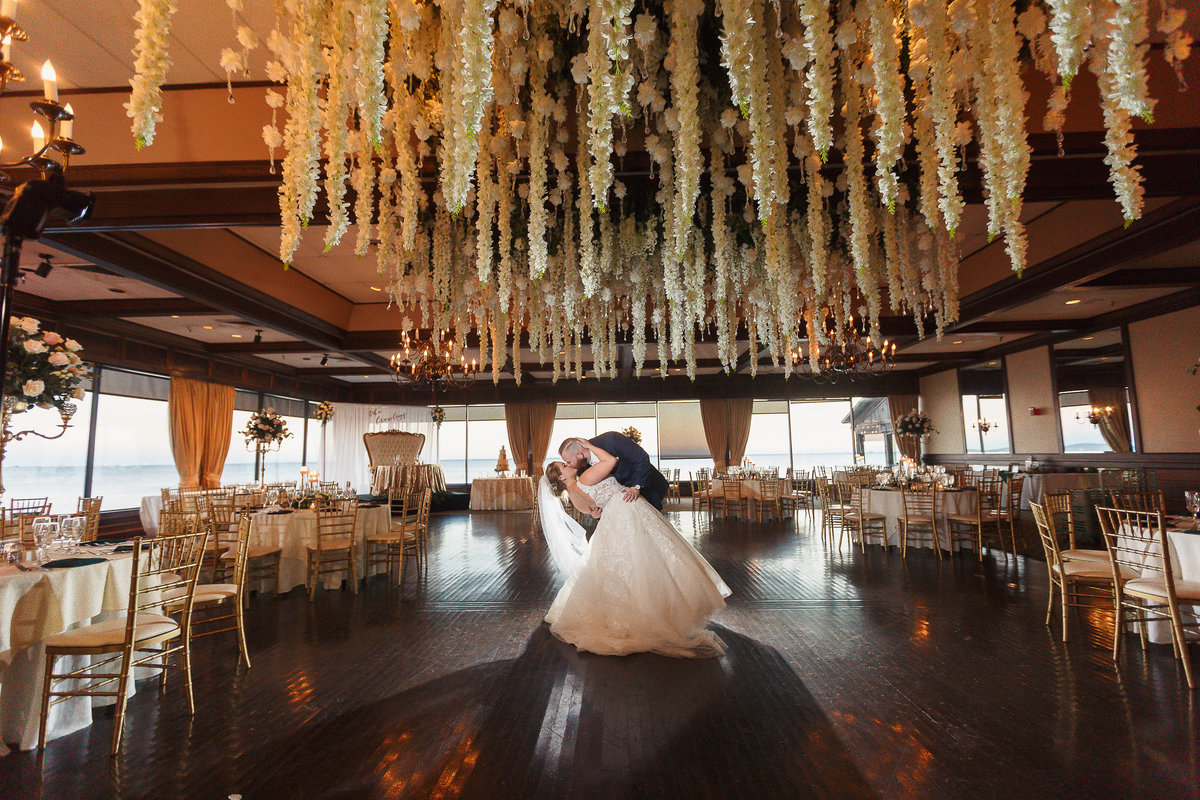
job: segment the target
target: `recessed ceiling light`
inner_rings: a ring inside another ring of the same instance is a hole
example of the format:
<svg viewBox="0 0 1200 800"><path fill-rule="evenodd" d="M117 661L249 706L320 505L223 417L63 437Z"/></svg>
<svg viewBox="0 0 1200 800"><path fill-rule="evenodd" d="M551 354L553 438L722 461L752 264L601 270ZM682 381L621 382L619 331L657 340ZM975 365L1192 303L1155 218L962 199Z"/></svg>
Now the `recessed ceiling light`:
<svg viewBox="0 0 1200 800"><path fill-rule="evenodd" d="M171 318L174 319L179 319L180 317L180 315L171 315Z"/></svg>
<svg viewBox="0 0 1200 800"><path fill-rule="evenodd" d="M381 292L383 288L374 286L370 286L369 288L373 291L377 292Z"/></svg>
<svg viewBox="0 0 1200 800"><path fill-rule="evenodd" d="M1085 336L1087 337L1083 337L1084 342L1085 341L1088 341L1094 339L1094 337L1092 336Z"/></svg>
<svg viewBox="0 0 1200 800"><path fill-rule="evenodd" d="M111 293L122 294L126 293L126 290L117 288L110 288L107 290Z"/></svg>
<svg viewBox="0 0 1200 800"><path fill-rule="evenodd" d="M989 366L997 366L999 362L993 361L988 363Z"/></svg>
<svg viewBox="0 0 1200 800"><path fill-rule="evenodd" d="M963 342L963 340L955 340L951 343L956 345L958 344L962 344Z"/></svg>
<svg viewBox="0 0 1200 800"><path fill-rule="evenodd" d="M233 338L242 338L242 334L236 333L234 333L230 335Z"/></svg>
<svg viewBox="0 0 1200 800"><path fill-rule="evenodd" d="M1071 299L1073 300L1069 300L1064 304L1069 305L1073 305L1078 304L1082 302L1080 299Z"/></svg>
<svg viewBox="0 0 1200 800"><path fill-rule="evenodd" d="M213 326L209 325L204 325L203 324L202 329L207 330L214 330Z"/></svg>

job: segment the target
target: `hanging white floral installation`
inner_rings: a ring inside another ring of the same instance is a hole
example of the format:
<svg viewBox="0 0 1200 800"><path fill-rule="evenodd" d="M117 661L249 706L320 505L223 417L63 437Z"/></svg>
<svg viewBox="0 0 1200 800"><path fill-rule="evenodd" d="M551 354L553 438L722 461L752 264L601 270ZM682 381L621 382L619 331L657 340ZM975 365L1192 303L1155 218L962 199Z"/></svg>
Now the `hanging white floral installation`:
<svg viewBox="0 0 1200 800"><path fill-rule="evenodd" d="M636 372L642 373L648 330L656 336L661 360L683 360L694 375L696 338L714 336L727 369L737 362L737 337L747 335L789 373L803 341L814 369L826 335L823 320L864 316L877 338L882 309L913 316L921 334L930 315L938 335L958 314L956 233L965 207L959 186L969 145L977 154L990 235L1003 238L1014 271L1024 269L1026 245L1020 210L1031 155L1025 125L1033 112L1061 136L1073 78L1086 66L1099 84L1111 180L1127 221L1140 217L1143 192L1129 120L1153 117L1147 82L1148 0L857 0L433 0L280 0L266 74L287 89L266 94L272 110L283 107L288 121L264 129L267 146L283 148L281 260L290 262L322 187L330 210L325 246L335 246L354 219L360 255L375 241L378 267L408 325L476 333L495 378L510 359L519 381L521 336L558 378L581 370L585 337L598 375L616 375L618 339L631 342ZM1192 43L1182 28L1185 12L1162 0L1157 29L1166 39L1163 56L1178 75ZM1055 85L1046 110L1029 109L1025 80L1035 68ZM166 64L165 44L147 21L139 45L140 63ZM241 52L229 48L220 60L228 70L244 69L255 39L235 27ZM142 2L163 18L169 3Z"/></svg>

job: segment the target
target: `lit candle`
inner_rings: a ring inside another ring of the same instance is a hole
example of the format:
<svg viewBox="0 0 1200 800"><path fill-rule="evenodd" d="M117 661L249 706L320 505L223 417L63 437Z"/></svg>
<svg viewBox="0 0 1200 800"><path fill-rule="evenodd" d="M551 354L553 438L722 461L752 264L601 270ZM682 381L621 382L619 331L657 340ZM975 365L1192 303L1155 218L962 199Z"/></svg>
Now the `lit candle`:
<svg viewBox="0 0 1200 800"><path fill-rule="evenodd" d="M46 60L43 65L41 72L43 81L44 95L46 101L58 104L59 98L55 71L50 61Z"/></svg>
<svg viewBox="0 0 1200 800"><path fill-rule="evenodd" d="M45 145L45 133L39 122L35 121L32 125L31 132L35 154L41 152Z"/></svg>
<svg viewBox="0 0 1200 800"><path fill-rule="evenodd" d="M0 57L6 62L10 62L11 58L11 36L5 36L0 44Z"/></svg>
<svg viewBox="0 0 1200 800"><path fill-rule="evenodd" d="M17 4L17 0L4 0L0 5L0 16L6 17L11 20L15 21L15 17Z"/></svg>
<svg viewBox="0 0 1200 800"><path fill-rule="evenodd" d="M61 124L60 131L60 137L69 140L72 138L73 131L73 110L71 105L69 102L65 107L65 111L72 116L72 118L64 119Z"/></svg>

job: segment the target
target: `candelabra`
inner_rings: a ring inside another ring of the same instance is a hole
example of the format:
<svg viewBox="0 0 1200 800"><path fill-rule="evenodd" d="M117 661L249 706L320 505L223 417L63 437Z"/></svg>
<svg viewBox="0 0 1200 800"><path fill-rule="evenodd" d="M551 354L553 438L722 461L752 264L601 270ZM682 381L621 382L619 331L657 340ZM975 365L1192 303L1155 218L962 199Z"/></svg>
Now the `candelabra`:
<svg viewBox="0 0 1200 800"><path fill-rule="evenodd" d="M0 183L11 184L12 180L4 170L21 167L32 167L40 175L12 189L0 217L0 228L4 241L0 272L0 375L7 377L9 357L9 327L12 314L12 297L19 274L20 252L25 239L38 239L52 215L69 223L78 222L91 214L93 195L67 189L64 178L72 156L82 154L85 149L72 140L74 120L73 108L60 104L55 71L48 59L42 67L44 98L30 102L32 111L46 122L48 130L36 119L31 126L32 153L13 162L0 163ZM25 76L10 62L12 42L28 42L28 34L15 22L16 0L4 0L0 5L0 94L13 81L23 81ZM56 434L43 434L31 430L12 433L9 426L12 415L18 413L16 397L6 396L6 380L0 383L0 405L3 417L0 438L0 460L3 456L3 444L32 435L47 439L57 439L65 433L74 410L73 404L66 403L61 410L62 422ZM62 162L52 157L57 152Z"/></svg>
<svg viewBox="0 0 1200 800"><path fill-rule="evenodd" d="M452 337L444 332L439 332L437 339L415 340L406 331L402 338L403 351L393 354L390 360L391 377L400 385L428 386L435 396L441 390L470 388L479 369L476 360L468 361ZM455 352L460 353L456 361Z"/></svg>
<svg viewBox="0 0 1200 800"><path fill-rule="evenodd" d="M982 434L986 435L996 424L984 418L979 418L973 426Z"/></svg>

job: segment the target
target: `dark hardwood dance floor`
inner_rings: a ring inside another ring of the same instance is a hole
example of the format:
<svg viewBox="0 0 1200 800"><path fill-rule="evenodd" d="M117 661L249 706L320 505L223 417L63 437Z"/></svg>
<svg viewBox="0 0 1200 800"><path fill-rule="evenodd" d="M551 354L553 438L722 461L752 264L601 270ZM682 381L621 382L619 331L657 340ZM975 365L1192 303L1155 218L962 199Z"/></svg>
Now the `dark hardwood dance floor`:
<svg viewBox="0 0 1200 800"><path fill-rule="evenodd" d="M112 716L99 711L91 728L49 743L42 765L27 751L0 758L0 796L7 798L347 798L1035 798L1198 798L1198 706L1166 646L1143 655L1134 642L1118 673L1109 657L1108 616L1098 609L1074 624L1071 644L1045 627L1046 565L1025 558L938 561L930 551L831 553L808 523L728 524L681 511L670 515L726 579L735 594L713 623L730 648L720 660L688 661L645 655L617 658L582 655L552 637L540 621L561 581L528 513L475 513L433 518L431 568L423 581L410 580L402 592L377 576L358 594L326 590L311 605L299 590L282 599L254 597L248 617L252 669L238 668L232 639L198 640L195 673L198 712L190 718L177 684L161 697L149 682L131 700L123 755L110 763L107 752Z"/></svg>

